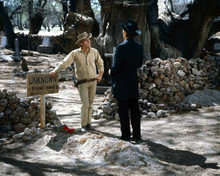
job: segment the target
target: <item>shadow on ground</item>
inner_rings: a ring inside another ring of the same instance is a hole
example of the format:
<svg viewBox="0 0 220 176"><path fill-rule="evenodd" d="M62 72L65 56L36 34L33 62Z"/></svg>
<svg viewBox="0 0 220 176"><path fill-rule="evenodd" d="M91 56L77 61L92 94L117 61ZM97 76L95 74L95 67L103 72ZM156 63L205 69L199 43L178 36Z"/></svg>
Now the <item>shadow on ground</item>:
<svg viewBox="0 0 220 176"><path fill-rule="evenodd" d="M158 144L148 140L142 141L147 144L150 150L153 154L156 157L160 160L168 163L172 163L180 165L190 166L197 165L203 168L205 168L220 169L217 165L217 163L205 163L207 159L204 156L193 153L188 151L178 150L171 149L161 144Z"/></svg>
<svg viewBox="0 0 220 176"><path fill-rule="evenodd" d="M88 170L88 165L79 167L79 165L75 170L74 166L67 165L63 165L47 164L40 163L34 162L36 163L31 162L23 161L12 158L6 157L2 157L1 155L0 161L13 166L19 169L21 171L19 172L27 173L32 176L45 176L49 174L47 173L59 173L62 175L61 173L71 173L77 176L78 175L86 175L93 176L93 175L97 176L101 176L100 174L96 174L98 173L94 170ZM83 161L79 161L77 162L81 162ZM112 175L107 175L110 176Z"/></svg>

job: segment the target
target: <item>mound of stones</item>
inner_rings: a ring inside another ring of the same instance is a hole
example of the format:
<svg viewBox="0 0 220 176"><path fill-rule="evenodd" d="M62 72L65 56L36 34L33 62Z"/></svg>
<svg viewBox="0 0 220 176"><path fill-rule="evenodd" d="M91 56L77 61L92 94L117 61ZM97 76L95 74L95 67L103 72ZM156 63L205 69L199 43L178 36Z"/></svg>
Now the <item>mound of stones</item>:
<svg viewBox="0 0 220 176"><path fill-rule="evenodd" d="M8 134L13 136L15 134L22 132L26 129L26 133L33 131L37 133L39 127L40 121L40 100L32 98L22 99L24 98L19 98L17 97L15 92L8 91L7 89L2 89L4 90L0 90L0 138L3 137ZM45 115L46 119L46 124L57 125L61 124L60 121L55 112L52 111L52 106L50 103L46 103Z"/></svg>
<svg viewBox="0 0 220 176"><path fill-rule="evenodd" d="M143 117L150 118L159 118L168 116L171 112L180 112L187 111L196 110L202 106L200 103L192 104L181 102L185 97L192 94L197 90L212 89L218 89L220 81L220 56L211 56L203 59L200 58L188 60L180 57L176 59L172 58L165 60L161 60L160 58L156 58L152 60L148 60L139 70L138 73L140 85L140 89L139 106ZM103 103L95 110L93 115L95 119L101 118L105 118L110 119L118 118L117 107L117 101L113 98L111 87L105 94L105 99Z"/></svg>
<svg viewBox="0 0 220 176"><path fill-rule="evenodd" d="M104 136L100 134L95 134L87 133L83 135L70 136L67 141L64 145L62 149L62 153L73 156L77 156L80 160L90 162L94 164L110 165L114 165L126 167L131 168L139 168L139 170L141 166L147 166L147 170L151 167L151 170L160 167L157 161L151 158L153 158L149 152L145 152L148 150L147 147L143 146L134 145L129 142L122 141L115 138L111 138Z"/></svg>

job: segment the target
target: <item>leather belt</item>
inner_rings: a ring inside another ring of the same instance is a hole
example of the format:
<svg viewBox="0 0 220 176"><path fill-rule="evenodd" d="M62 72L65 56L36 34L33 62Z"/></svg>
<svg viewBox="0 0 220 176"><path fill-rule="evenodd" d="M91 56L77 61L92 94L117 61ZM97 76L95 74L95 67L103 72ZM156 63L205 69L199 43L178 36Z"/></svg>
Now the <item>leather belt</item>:
<svg viewBox="0 0 220 176"><path fill-rule="evenodd" d="M76 84L77 86L83 83L90 82L97 80L97 78L92 78L90 79L86 79L78 80Z"/></svg>

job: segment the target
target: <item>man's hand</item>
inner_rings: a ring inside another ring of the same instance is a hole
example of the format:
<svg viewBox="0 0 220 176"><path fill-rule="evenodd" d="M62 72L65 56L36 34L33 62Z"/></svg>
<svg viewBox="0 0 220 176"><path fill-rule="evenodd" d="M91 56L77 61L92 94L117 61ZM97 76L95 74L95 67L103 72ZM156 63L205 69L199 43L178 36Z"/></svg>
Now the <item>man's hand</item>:
<svg viewBox="0 0 220 176"><path fill-rule="evenodd" d="M51 72L49 75L54 78L58 76L58 73L56 72Z"/></svg>
<svg viewBox="0 0 220 176"><path fill-rule="evenodd" d="M97 81L100 82L102 78L103 74L103 72L100 72L97 78Z"/></svg>

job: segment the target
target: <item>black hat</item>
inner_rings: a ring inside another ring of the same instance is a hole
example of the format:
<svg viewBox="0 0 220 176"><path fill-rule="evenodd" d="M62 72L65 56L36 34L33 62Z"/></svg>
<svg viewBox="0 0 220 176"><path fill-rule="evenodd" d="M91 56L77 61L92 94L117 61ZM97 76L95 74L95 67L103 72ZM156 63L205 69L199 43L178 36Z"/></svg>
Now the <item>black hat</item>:
<svg viewBox="0 0 220 176"><path fill-rule="evenodd" d="M141 33L141 32L138 28L137 23L132 19L128 19L126 23L122 24L124 23L120 23L120 24L125 31L133 35L140 35Z"/></svg>

